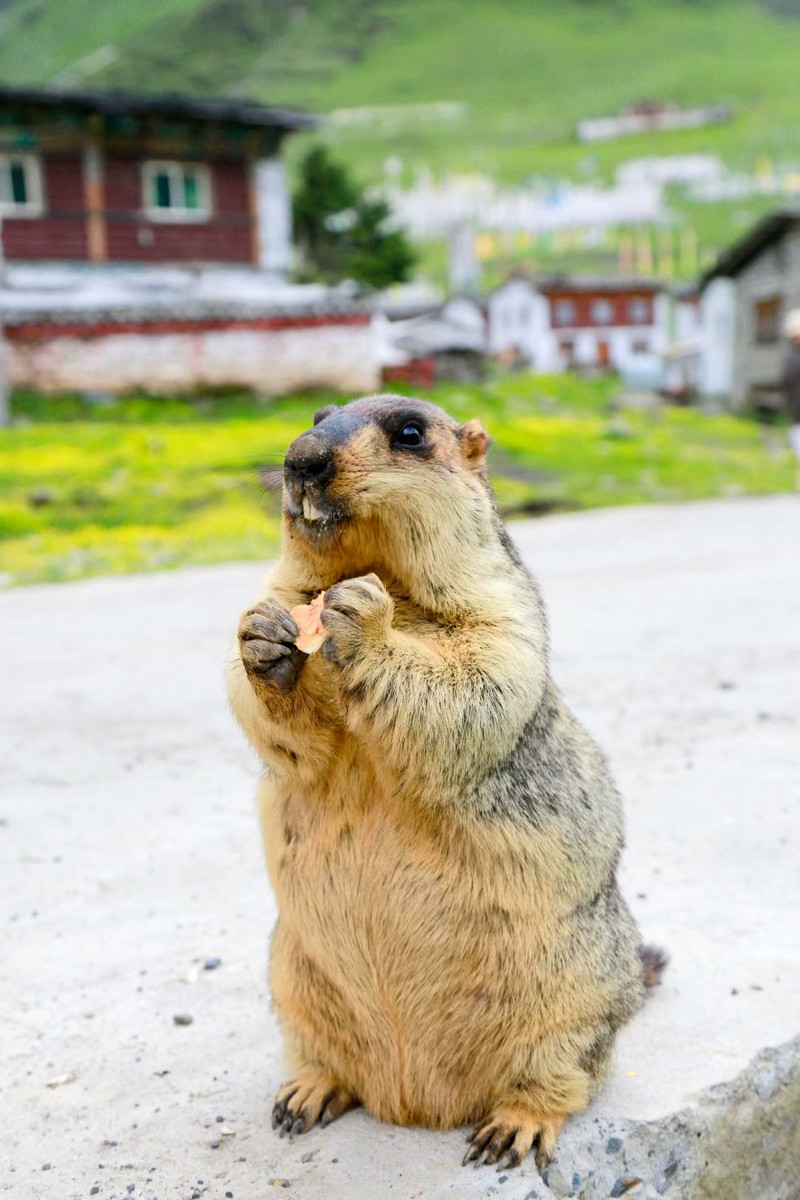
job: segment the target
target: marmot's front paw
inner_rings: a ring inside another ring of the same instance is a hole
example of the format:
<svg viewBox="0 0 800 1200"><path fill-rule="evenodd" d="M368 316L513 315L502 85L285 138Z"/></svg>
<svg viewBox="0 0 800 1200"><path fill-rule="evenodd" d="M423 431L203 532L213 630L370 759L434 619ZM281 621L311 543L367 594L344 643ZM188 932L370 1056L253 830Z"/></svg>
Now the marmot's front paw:
<svg viewBox="0 0 800 1200"><path fill-rule="evenodd" d="M380 579L374 573L344 581L327 589L320 620L328 635L320 651L327 660L341 666L348 665L360 650L372 645L380 645L385 639L391 624L393 612L393 601Z"/></svg>
<svg viewBox="0 0 800 1200"><path fill-rule="evenodd" d="M238 632L241 660L251 680L268 684L282 691L289 691L294 685L307 657L296 648L295 641L299 632L297 625L286 608L273 598L268 598L247 611L241 619Z"/></svg>

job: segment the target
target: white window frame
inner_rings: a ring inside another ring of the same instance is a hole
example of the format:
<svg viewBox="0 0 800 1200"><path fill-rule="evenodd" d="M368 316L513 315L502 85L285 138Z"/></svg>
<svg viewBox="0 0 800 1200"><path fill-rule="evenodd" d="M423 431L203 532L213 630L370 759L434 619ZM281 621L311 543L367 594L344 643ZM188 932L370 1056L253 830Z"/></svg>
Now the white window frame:
<svg viewBox="0 0 800 1200"><path fill-rule="evenodd" d="M142 183L143 211L149 221L161 223L203 223L209 220L213 211L210 171L205 163L176 160L148 160L142 163ZM175 186L180 190L186 168L196 172L199 207L195 209L173 206L166 208L150 204L154 184L154 177L158 174L164 173L170 176L170 192Z"/></svg>
<svg viewBox="0 0 800 1200"><path fill-rule="evenodd" d="M2 151L0 155L0 171L8 171L8 180L10 186L10 164L15 161L23 164L28 200L22 204L16 203L12 200L4 200L0 198L0 215L7 219L40 217L44 211L44 200L41 161L37 155L29 153L19 153L12 151Z"/></svg>

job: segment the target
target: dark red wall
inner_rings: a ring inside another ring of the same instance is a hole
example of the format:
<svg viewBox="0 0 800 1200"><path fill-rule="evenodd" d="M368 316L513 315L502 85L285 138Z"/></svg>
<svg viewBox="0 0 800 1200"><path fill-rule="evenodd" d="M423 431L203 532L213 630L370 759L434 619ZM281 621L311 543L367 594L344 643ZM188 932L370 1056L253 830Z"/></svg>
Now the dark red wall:
<svg viewBox="0 0 800 1200"><path fill-rule="evenodd" d="M565 288L561 290L548 290L546 294L550 305L551 321L553 329L566 328L601 328L613 326L624 326L643 327L653 323L653 295L649 292L633 290L629 291L605 290L575 292ZM611 321L600 325L591 315L592 306L597 299L611 303L614 314ZM556 303L561 300L569 301L574 307L575 319L561 324L556 321ZM633 322L628 313L628 304L635 300L645 301L647 315L646 320Z"/></svg>
<svg viewBox="0 0 800 1200"><path fill-rule="evenodd" d="M244 161L217 160L210 163L212 202L212 214L209 220L193 223L148 221L142 213L141 159L109 155L105 162L105 193L108 261L140 261L144 262L197 261L243 263L252 262L251 221L249 207L247 166Z"/></svg>
<svg viewBox="0 0 800 1200"><path fill-rule="evenodd" d="M85 260L88 256L82 173L82 155L77 152L49 153L42 160L44 203L43 217L7 218L3 220L3 240L5 255L10 260Z"/></svg>
<svg viewBox="0 0 800 1200"><path fill-rule="evenodd" d="M188 223L149 222L142 214L141 158L105 155L105 212L108 260L132 262L199 262L251 263L253 256L252 222L249 210L248 170L245 160L214 160L210 164L213 215L206 222ZM3 238L6 257L10 260L86 260L88 256L85 201L82 174L82 156L79 151L42 155L45 211L43 217L6 219L3 224Z"/></svg>

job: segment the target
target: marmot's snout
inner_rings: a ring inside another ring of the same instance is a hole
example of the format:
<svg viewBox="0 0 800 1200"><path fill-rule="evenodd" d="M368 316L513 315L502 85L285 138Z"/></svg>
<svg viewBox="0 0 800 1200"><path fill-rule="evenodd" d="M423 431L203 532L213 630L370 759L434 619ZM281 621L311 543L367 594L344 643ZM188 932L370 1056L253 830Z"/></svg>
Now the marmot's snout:
<svg viewBox="0 0 800 1200"><path fill-rule="evenodd" d="M312 523L325 520L330 514L325 491L336 473L334 445L321 431L310 430L297 438L290 446L284 461L284 476L287 511L293 516Z"/></svg>
<svg viewBox="0 0 800 1200"><path fill-rule="evenodd" d="M284 460L285 477L289 486L300 487L308 485L323 486L332 478L335 469L333 447L324 435L316 431L309 431L299 436L291 445Z"/></svg>

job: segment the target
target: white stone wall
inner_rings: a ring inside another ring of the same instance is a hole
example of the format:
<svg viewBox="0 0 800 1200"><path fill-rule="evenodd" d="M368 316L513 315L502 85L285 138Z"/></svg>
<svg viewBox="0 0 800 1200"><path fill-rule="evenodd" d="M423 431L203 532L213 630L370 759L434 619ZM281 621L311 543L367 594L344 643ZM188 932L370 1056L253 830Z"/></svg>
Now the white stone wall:
<svg viewBox="0 0 800 1200"><path fill-rule="evenodd" d="M279 395L310 386L330 387L345 393L376 391L380 381L380 344L372 325L332 325L286 329L230 329L189 332L118 333L92 337L60 336L36 343L7 339L6 368L10 385L30 387L49 393L72 391L118 394L135 391L155 394L188 392L210 386L241 385L268 395Z"/></svg>

